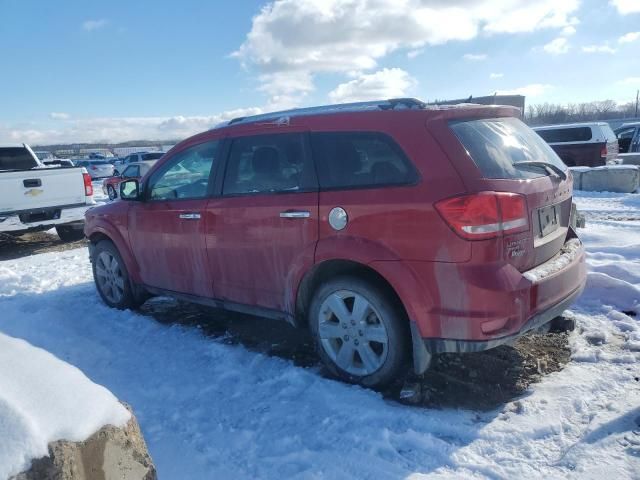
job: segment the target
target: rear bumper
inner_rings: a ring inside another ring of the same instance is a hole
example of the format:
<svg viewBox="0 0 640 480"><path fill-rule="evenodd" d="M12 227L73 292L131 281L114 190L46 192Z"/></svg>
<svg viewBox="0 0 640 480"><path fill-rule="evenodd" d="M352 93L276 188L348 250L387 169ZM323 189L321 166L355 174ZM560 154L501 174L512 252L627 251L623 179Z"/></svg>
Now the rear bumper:
<svg viewBox="0 0 640 480"><path fill-rule="evenodd" d="M7 214L0 214L0 232L14 233L14 234L47 229L59 225L77 223L84 223L84 216L86 211L96 205L92 204L81 204L76 205L57 207L51 207L18 212L11 212Z"/></svg>
<svg viewBox="0 0 640 480"><path fill-rule="evenodd" d="M584 290L584 284L582 284L564 299L546 310L531 317L520 330L515 333L505 336L487 340L467 340L432 338L423 339L424 344L427 351L431 355L439 353L470 353L484 351L504 344L509 343L528 332L536 329L546 324L555 318L559 316L574 303Z"/></svg>
<svg viewBox="0 0 640 480"><path fill-rule="evenodd" d="M417 343L424 346L429 354L448 352L476 352L492 348L511 341L529 331L538 328L558 316L574 302L582 292L586 283L586 269L584 247L571 229L570 234L561 251L550 260L527 272L520 272L509 264L480 265L450 264L440 266L432 273L438 280L436 293L431 289L432 305L423 314L413 316L412 329L414 349Z"/></svg>

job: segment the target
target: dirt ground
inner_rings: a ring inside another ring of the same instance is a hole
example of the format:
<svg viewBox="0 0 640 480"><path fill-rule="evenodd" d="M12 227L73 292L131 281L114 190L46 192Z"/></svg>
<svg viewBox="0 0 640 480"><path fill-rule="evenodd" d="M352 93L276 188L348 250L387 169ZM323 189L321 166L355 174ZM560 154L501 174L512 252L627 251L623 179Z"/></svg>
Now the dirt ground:
<svg viewBox="0 0 640 480"><path fill-rule="evenodd" d="M420 406L487 410L515 400L524 393L529 385L538 381L545 375L562 369L570 357L567 333L551 333L543 335L531 334L520 339L512 346L502 346L482 353L460 354L444 354L434 357L431 368L420 379L408 372L406 377L381 392L389 399ZM313 340L306 331L296 329L283 322L189 304L166 298L155 298L144 304L140 312L164 324L178 324L198 329L211 338L229 344L239 344L253 351L290 360L299 367L317 369L326 376L315 351ZM86 241L64 243L54 234L39 232L16 238L0 236L0 261L51 251L63 251L85 245Z"/></svg>
<svg viewBox="0 0 640 480"><path fill-rule="evenodd" d="M570 358L567 333L550 333L542 335L531 334L519 339L514 346L503 346L481 353L459 354L444 354L434 357L431 368L420 379L407 372L406 378L382 391L387 398L409 404L436 407L464 408L480 410L489 410L516 399L525 392L529 385L540 380L544 375L561 370ZM292 327L284 322L214 309L198 305L189 304L165 298L156 298L146 303L142 308L142 312L165 324L179 324L199 329L206 335L228 344L240 344L251 350L291 360L297 365L304 368L320 368L320 374L327 375L320 366L320 361L315 351L313 340L307 332Z"/></svg>
<svg viewBox="0 0 640 480"><path fill-rule="evenodd" d="M81 240L76 242L66 243L62 242L55 233L51 234L43 231L39 232L30 233L15 237L4 234L0 234L0 260L10 260L26 256L54 251L62 251L72 249L86 244L86 240Z"/></svg>

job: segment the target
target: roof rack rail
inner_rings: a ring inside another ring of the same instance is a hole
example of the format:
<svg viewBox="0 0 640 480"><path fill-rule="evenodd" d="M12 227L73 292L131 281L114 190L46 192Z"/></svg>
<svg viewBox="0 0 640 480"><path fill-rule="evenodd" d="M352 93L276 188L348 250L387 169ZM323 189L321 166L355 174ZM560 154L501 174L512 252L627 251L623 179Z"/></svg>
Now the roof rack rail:
<svg viewBox="0 0 640 480"><path fill-rule="evenodd" d="M323 114L380 110L424 109L427 105L423 102L414 98L393 98L395 99L338 104L334 104L322 106L301 108L267 113L244 117L235 118L229 121L226 125L233 125L282 119L284 117L292 117Z"/></svg>

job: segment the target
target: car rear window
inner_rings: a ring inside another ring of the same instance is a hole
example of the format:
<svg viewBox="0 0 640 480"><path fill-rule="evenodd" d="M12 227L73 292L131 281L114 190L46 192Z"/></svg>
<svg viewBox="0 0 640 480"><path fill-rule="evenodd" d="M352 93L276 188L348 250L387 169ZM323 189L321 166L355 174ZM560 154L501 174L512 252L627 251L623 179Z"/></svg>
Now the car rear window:
<svg viewBox="0 0 640 480"><path fill-rule="evenodd" d="M92 162L88 162L92 165L111 165L110 162L106 161L90 161Z"/></svg>
<svg viewBox="0 0 640 480"><path fill-rule="evenodd" d="M314 159L317 167L320 187L324 189L359 188L413 184L419 179L415 169L402 150L393 139L386 135L378 132L319 132L311 134L311 143Z"/></svg>
<svg viewBox="0 0 640 480"><path fill-rule="evenodd" d="M565 143L587 141L592 140L592 131L590 127L571 127L569 128L561 128L545 130L535 130L547 143Z"/></svg>
<svg viewBox="0 0 640 480"><path fill-rule="evenodd" d="M609 125L601 125L600 128L605 137L608 143L609 142L613 142L617 141L617 137L616 135Z"/></svg>
<svg viewBox="0 0 640 480"><path fill-rule="evenodd" d="M156 160L161 158L164 154L165 153L159 152L155 153L146 153L141 155L143 161L150 160Z"/></svg>
<svg viewBox="0 0 640 480"><path fill-rule="evenodd" d="M519 119L510 117L506 118L488 119L465 121L452 121L449 125L464 147L471 158L486 178L503 179L523 179L540 177L549 175L545 168L531 165L516 165L522 162L543 162L552 164L564 170L568 168L545 141Z"/></svg>
<svg viewBox="0 0 640 480"><path fill-rule="evenodd" d="M35 168L38 164L27 149L23 147L0 147L0 170L18 170Z"/></svg>

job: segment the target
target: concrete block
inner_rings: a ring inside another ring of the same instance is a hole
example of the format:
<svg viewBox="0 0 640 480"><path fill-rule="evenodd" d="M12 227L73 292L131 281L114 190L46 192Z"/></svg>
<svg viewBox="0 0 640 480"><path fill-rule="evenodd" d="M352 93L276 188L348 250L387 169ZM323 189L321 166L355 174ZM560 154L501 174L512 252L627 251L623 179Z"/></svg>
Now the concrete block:
<svg viewBox="0 0 640 480"><path fill-rule="evenodd" d="M623 154L620 154L618 158L619 159L620 159L622 164L625 165L636 165L640 166L640 153L627 153Z"/></svg>
<svg viewBox="0 0 640 480"><path fill-rule="evenodd" d="M589 171L591 167L569 167L573 177L573 186L574 190L582 190L582 176L585 171Z"/></svg>
<svg viewBox="0 0 640 480"><path fill-rule="evenodd" d="M604 191L622 193L631 193L637 191L640 187L640 167L632 165L609 165L590 169L581 173L581 178L580 189L587 191Z"/></svg>

